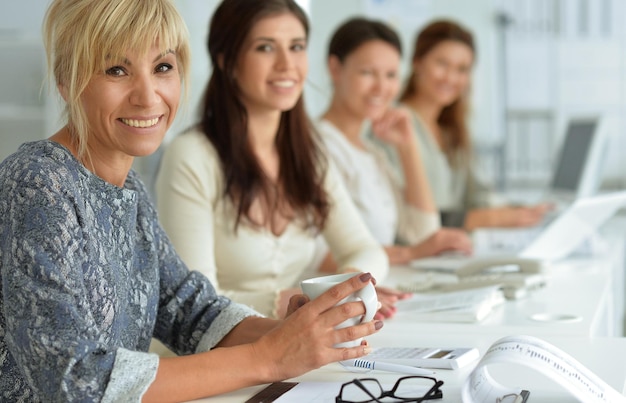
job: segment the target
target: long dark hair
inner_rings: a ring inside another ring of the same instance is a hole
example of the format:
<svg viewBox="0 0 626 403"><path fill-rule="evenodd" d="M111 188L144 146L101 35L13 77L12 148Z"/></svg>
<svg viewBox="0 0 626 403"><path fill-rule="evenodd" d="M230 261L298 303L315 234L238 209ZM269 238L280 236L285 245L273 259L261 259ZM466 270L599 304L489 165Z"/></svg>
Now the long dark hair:
<svg viewBox="0 0 626 403"><path fill-rule="evenodd" d="M205 93L201 128L218 153L225 178L225 196L229 197L237 209L236 230L242 218L254 225L261 225L250 217L250 208L256 197L265 197L266 202L275 201L270 207L270 216L280 211L281 202L292 208L297 217L304 217L306 226L322 229L330 209L328 197L323 187L323 181L326 171L326 160L321 152L319 138L306 114L302 94L292 109L282 113L276 139L276 147L279 155L280 167L277 187L271 183L264 173L255 155L248 137L248 114L240 98L240 92L233 75L242 46L253 26L260 20L267 17L286 13L294 15L302 24L308 37L309 27L305 12L292 0L223 0L212 17L207 45L213 67L212 73Z"/></svg>
<svg viewBox="0 0 626 403"><path fill-rule="evenodd" d="M372 20L360 17L356 17L348 20L341 24L336 30L331 38L328 49L328 56L335 55L342 63L347 56L364 43L375 40L380 40L390 45L402 56L402 48L400 39L397 33L387 25L380 21Z"/></svg>
<svg viewBox="0 0 626 403"><path fill-rule="evenodd" d="M450 159L454 151L459 150L469 154L470 146L470 137L466 122L466 118L469 107L468 95L463 95L450 105L444 107L438 119L438 123L444 130L444 150ZM422 58L436 46L444 41L456 41L468 46L475 56L476 52L472 33L455 22L446 20L439 20L431 23L421 30L416 39L413 57L413 62ZM417 92L415 84L415 71L413 71L399 100L404 101L414 96Z"/></svg>

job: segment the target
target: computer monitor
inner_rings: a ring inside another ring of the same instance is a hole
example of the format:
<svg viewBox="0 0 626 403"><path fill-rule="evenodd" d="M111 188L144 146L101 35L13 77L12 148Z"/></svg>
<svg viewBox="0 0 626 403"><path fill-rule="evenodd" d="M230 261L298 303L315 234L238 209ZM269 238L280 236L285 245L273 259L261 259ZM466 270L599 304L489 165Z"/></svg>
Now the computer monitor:
<svg viewBox="0 0 626 403"><path fill-rule="evenodd" d="M595 194L600 184L605 151L605 142L601 119L598 117L570 118L553 173L550 191L553 197L574 199Z"/></svg>

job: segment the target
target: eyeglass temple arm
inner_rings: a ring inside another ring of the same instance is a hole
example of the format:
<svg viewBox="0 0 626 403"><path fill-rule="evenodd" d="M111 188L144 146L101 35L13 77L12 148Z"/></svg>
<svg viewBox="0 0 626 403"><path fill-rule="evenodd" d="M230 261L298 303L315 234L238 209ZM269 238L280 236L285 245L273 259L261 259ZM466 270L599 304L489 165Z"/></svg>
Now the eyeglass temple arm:
<svg viewBox="0 0 626 403"><path fill-rule="evenodd" d="M424 395L424 399L439 399L443 397L443 394L440 388L443 384L444 382L440 380L437 380L431 389Z"/></svg>

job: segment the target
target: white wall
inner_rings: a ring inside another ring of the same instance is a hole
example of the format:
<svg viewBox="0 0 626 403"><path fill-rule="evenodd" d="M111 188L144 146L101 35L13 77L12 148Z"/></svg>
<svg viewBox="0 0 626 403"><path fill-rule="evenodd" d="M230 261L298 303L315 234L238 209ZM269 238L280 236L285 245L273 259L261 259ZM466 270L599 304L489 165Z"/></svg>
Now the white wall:
<svg viewBox="0 0 626 403"><path fill-rule="evenodd" d="M192 65L187 107L179 112L176 121L169 134L170 137L181 130L183 130L198 120L198 107L205 89L210 73L210 60L206 46L208 33L209 22L213 12L219 3L219 0L175 0L176 5L187 24L190 36L190 42L192 50Z"/></svg>
<svg viewBox="0 0 626 403"><path fill-rule="evenodd" d="M23 141L36 140L42 138L42 133L47 129L46 96L41 92L45 73L45 64L40 32L40 27L45 9L41 1L33 0L25 0L21 2L8 2L3 5L3 11L0 15L0 55L2 61L0 65L0 161L16 149Z"/></svg>
<svg viewBox="0 0 626 403"><path fill-rule="evenodd" d="M569 2L554 0L519 0L515 2L500 0L499 7L513 19L506 35L507 91L506 108L509 113L534 115L538 117L534 122L511 123L509 137L509 175L514 181L526 175L526 179L546 180L555 154L559 149L567 119L579 115L602 115L609 137L608 153L604 173L604 186L608 188L626 188L626 163L618 152L626 146L624 111L624 82L626 39L623 23L626 12L626 5L619 0Z"/></svg>

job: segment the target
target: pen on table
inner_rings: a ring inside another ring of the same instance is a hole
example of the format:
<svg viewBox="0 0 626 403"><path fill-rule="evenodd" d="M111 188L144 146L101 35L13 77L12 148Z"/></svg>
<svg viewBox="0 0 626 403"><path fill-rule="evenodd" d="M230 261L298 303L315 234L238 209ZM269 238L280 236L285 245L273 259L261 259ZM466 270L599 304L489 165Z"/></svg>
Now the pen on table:
<svg viewBox="0 0 626 403"><path fill-rule="evenodd" d="M373 370L378 370L402 373L413 375L431 375L436 373L434 371L412 366L388 363L384 362L372 361L361 359L344 360L340 362L343 366Z"/></svg>

